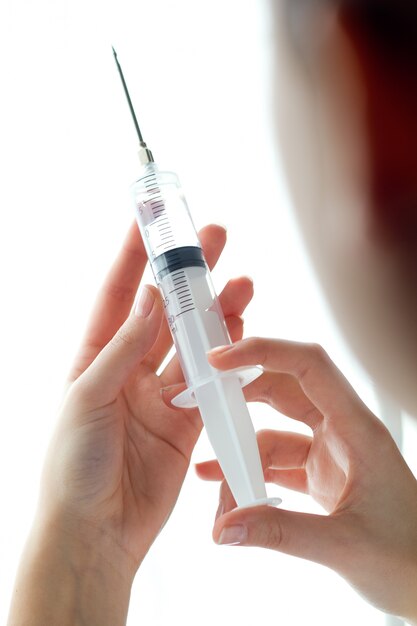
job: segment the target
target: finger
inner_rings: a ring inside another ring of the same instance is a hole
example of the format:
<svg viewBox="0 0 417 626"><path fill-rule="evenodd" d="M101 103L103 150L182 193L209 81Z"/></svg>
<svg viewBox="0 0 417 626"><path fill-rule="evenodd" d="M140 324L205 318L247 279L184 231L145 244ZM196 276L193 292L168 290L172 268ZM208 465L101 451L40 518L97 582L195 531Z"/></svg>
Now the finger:
<svg viewBox="0 0 417 626"><path fill-rule="evenodd" d="M242 277L233 278L229 280L219 295L219 302L224 315L224 316L228 316L232 315L237 316L242 316L245 310L252 299L254 294L254 287L252 279L247 276L240 276Z"/></svg>
<svg viewBox="0 0 417 626"><path fill-rule="evenodd" d="M301 434L284 431L262 430L257 435L258 444L265 482L274 483L298 491L306 493L308 489L307 477L304 469L313 439ZM218 462L213 460L195 465L198 476L204 480L222 480L219 497L219 504L216 515L216 519L236 507L236 503Z"/></svg>
<svg viewBox="0 0 417 626"><path fill-rule="evenodd" d="M360 420L357 409L367 410L348 382L321 347L314 344L306 344L281 340L258 338L250 338L237 343L230 347L226 346L212 351L209 356L210 363L215 367L221 369L229 369L246 365L260 364L267 370L290 374L296 378L301 388L317 410L316 420L323 414L343 416L350 420L357 414Z"/></svg>
<svg viewBox="0 0 417 626"><path fill-rule="evenodd" d="M272 483L291 490L306 494L309 493L308 484L307 472L303 469L276 470L267 468L264 472L265 482L268 483Z"/></svg>
<svg viewBox="0 0 417 626"><path fill-rule="evenodd" d="M307 475L305 469L295 469L281 470L266 468L264 471L264 478L266 483L271 483L296 491L303 493L308 493L308 488ZM224 480L224 475L217 460L211 460L201 463L195 464L195 469L199 478L208 481L220 481ZM231 510L232 506L227 510Z"/></svg>
<svg viewBox="0 0 417 626"><path fill-rule="evenodd" d="M308 489L307 477L304 469L312 443L312 438L296 433L284 431L262 430L257 435L258 444L265 482L278 484L287 488L306 493ZM219 464L215 459L201 463L195 465L197 475L204 480L224 480L224 476ZM234 501L229 491L223 483L220 490L219 515L230 510L235 506Z"/></svg>
<svg viewBox="0 0 417 626"><path fill-rule="evenodd" d="M69 380L73 381L90 365L97 355L116 333L128 316L130 311L147 261L147 257L139 231L136 223L132 223L122 247L108 274L96 300L85 334L69 375Z"/></svg>
<svg viewBox="0 0 417 626"><path fill-rule="evenodd" d="M228 332L233 341L233 337L239 338L239 339L243 337L244 322L243 318L234 315L230 315L225 318L225 320Z"/></svg>
<svg viewBox="0 0 417 626"><path fill-rule="evenodd" d="M297 469L305 467L312 442L312 438L302 434L285 431L279 431L267 429L257 432L257 438L258 446L263 470L265 471L269 468L274 469ZM210 460L195 465L198 476L204 480L222 480L224 477L217 460Z"/></svg>
<svg viewBox="0 0 417 626"><path fill-rule="evenodd" d="M245 398L247 402L263 402L268 404L280 413L298 421L301 421L309 425L313 430L321 422L323 418L321 413L304 392L298 380L293 375L267 371L265 371L260 377L244 388Z"/></svg>
<svg viewBox="0 0 417 626"><path fill-rule="evenodd" d="M133 222L129 230L122 248L111 269L99 293L83 340L69 375L70 383L74 380L89 366L100 351L111 339L129 315L147 260L146 252L136 222ZM206 243L208 261L215 263L216 249L219 256L226 239L224 227L212 225L201 230L200 235L202 242ZM164 345L164 337L170 339L170 333L167 325L161 328L161 344Z"/></svg>
<svg viewBox="0 0 417 626"><path fill-rule="evenodd" d="M125 382L152 347L157 337L162 319L163 305L157 289L152 286L145 286L143 290L136 308L110 341L74 385L81 391L81 396L94 406L99 402L101 407L115 400Z"/></svg>
<svg viewBox="0 0 417 626"><path fill-rule="evenodd" d="M176 354L174 355L160 375L162 387L167 387L179 384L184 382L184 376ZM232 315L225 318L226 323L230 337L231 337L232 341L240 339L243 334L243 329L244 323L242 318Z"/></svg>
<svg viewBox="0 0 417 626"><path fill-rule="evenodd" d="M347 529L344 523L339 519L328 516L324 516L292 512L265 506L242 509L238 509L218 518L213 530L213 537L216 543L227 545L258 546L279 551L288 554L307 559L338 569L348 553L352 540L350 534L352 529Z"/></svg>
<svg viewBox="0 0 417 626"><path fill-rule="evenodd" d="M224 475L217 460L213 460L197 463L195 465L195 470L199 478L203 480L210 481L220 481L224 479Z"/></svg>
<svg viewBox="0 0 417 626"><path fill-rule="evenodd" d="M223 480L221 483L219 493L219 504L216 513L215 517L215 521L223 515L236 508L237 506L236 500L234 498L230 488L226 480Z"/></svg>

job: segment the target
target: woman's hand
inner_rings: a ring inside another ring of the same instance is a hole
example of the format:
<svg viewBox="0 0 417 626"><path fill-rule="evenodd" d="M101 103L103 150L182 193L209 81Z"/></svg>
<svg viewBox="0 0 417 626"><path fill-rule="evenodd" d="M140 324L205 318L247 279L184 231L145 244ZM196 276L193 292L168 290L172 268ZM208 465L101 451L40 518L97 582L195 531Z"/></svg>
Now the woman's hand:
<svg viewBox="0 0 417 626"><path fill-rule="evenodd" d="M191 454L201 430L202 423L197 410L184 412L172 409L163 401L161 389L181 382L183 378L178 361L175 357L158 377L156 373L172 344L171 336L163 314L162 302L155 287L145 287L135 311L130 311L147 259L136 225L133 225L123 249L103 288L82 346L71 373L70 387L65 400L60 421L51 445L43 476L43 506L59 512L108 535L130 559L134 570L138 566L172 511L189 465ZM252 282L247 277L229 281L220 298L230 333L235 339L242 336L243 324L240 317L252 296ZM213 266L221 254L226 238L224 228L212 225L202 230L201 239L209 266Z"/></svg>
<svg viewBox="0 0 417 626"><path fill-rule="evenodd" d="M379 608L417 623L417 483L386 428L365 406L321 347L284 341L252 338L241 341L229 349L215 349L210 354L211 365L222 370L248 365L261 364L265 370L264 374L246 389L247 400L265 402L283 414L305 423L311 428L312 436L268 430L259 432L258 439L266 481L309 494L330 514L321 516L264 507L232 511L236 504L225 481L221 485L219 510L212 535L217 543L266 547L318 562L334 569L371 602ZM223 480L223 475L216 460L196 465L200 477L207 480Z"/></svg>
<svg viewBox="0 0 417 626"><path fill-rule="evenodd" d="M156 288L146 286L133 311L132 306L147 260L138 229L134 223L100 294L88 329L72 370L59 421L50 445L43 471L38 511L21 563L9 620L11 626L23 624L85 624L125 624L131 583L139 565L173 509L188 468L192 451L202 428L202 422L197 410L180 411L168 406L161 393L164 387L181 383L183 379L178 361L174 357L160 375L156 373L172 344L168 326L163 317L162 301ZM219 297L231 336L235 340L242 336L243 324L241 315L254 294L252 283L247 277L229 281ZM214 266L225 244L226 234L222 227L211 225L201 230L200 237L208 264Z"/></svg>

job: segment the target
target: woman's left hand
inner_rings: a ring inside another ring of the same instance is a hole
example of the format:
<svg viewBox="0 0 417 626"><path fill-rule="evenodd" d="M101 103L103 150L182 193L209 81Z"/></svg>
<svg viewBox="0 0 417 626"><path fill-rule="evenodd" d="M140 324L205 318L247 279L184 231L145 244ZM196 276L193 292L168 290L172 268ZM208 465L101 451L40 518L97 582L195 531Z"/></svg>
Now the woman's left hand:
<svg viewBox="0 0 417 626"><path fill-rule="evenodd" d="M172 359L160 375L156 373L172 344L168 326L163 317L163 307L157 288L147 286L142 293L141 310L132 311L133 302L147 259L137 227L133 224L122 250L103 287L84 340L73 367L59 422L49 449L44 469L39 510L76 533L85 533L93 543L98 535L123 556L123 568L127 567L133 575L172 511L188 468L192 451L203 426L198 411L181 411L168 406L163 400L161 389L183 381L177 358ZM253 292L252 283L247 277L229 281L221 294L220 299L232 340L242 337L243 323L240 316L251 299ZM223 227L212 225L201 230L200 236L208 264L214 266L225 244L226 234Z"/></svg>

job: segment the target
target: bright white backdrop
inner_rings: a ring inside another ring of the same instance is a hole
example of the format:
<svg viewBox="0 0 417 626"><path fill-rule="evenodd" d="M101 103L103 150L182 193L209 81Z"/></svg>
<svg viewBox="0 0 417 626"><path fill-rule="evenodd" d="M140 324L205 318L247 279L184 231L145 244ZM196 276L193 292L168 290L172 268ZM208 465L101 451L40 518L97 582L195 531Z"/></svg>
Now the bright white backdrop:
<svg viewBox="0 0 417 626"><path fill-rule="evenodd" d="M3 0L0 10L1 107L0 126L1 183L0 187L1 321L1 397L0 486L2 497L0 524L0 622L4 623L19 555L33 515L42 460L56 418L63 382L96 292L132 219L129 185L136 178L136 139L111 53L111 44L117 49L146 138L162 168L174 169L181 177L196 226L215 220L228 226L229 244L213 278L219 292L230 275L250 274L254 279L256 296L246 315L246 333L321 342L371 407L376 404L366 378L345 347L329 315L298 236L280 173L272 137L271 82L272 29L265 1L120 0L116 3L73 0ZM273 552L215 546L210 537L217 502L217 485L200 483L191 469L171 519L153 547L135 579L128 624L203 626L232 623L247 626L255 624L382 625L382 615L367 605L338 576L322 567ZM301 426L256 404L251 409L256 428L275 427L301 430ZM272 486L270 495L281 494L288 509L319 510L309 499ZM204 433L194 452L194 461L212 458L210 447Z"/></svg>

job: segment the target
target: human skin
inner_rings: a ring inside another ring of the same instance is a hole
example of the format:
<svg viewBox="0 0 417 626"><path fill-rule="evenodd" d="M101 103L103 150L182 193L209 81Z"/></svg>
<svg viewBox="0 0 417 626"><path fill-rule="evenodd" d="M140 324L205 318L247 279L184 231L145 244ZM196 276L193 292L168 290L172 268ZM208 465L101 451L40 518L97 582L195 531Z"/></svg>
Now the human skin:
<svg viewBox="0 0 417 626"><path fill-rule="evenodd" d="M277 138L295 210L310 255L333 312L347 340L377 386L413 416L417 416L417 142L417 4L405 0L284 0L271 3L275 27L275 114ZM261 363L267 372L246 391L248 400L266 402L277 410L312 427L310 437L273 430L258 434L266 480L311 495L329 514L322 517L263 507L238 511L216 460L197 465L197 472L204 480L222 480L219 507L213 532L216 543L266 547L316 561L334 569L373 605L417 624L417 483L387 430L363 404L321 348L273 340L248 339L225 351L212 351L211 365L223 369Z"/></svg>
<svg viewBox="0 0 417 626"><path fill-rule="evenodd" d="M306 41L312 45L308 57L285 28L275 38L283 47L276 69L282 89L277 100L277 120L285 165L305 239L328 296L347 337L372 375L410 411L416 413L415 290L412 199L413 163L410 176L392 179L388 205L380 205L380 184L390 173L390 160L380 167L362 111L367 81L360 62L361 49L351 23L335 21L330 13L313 24L325 24L324 36L317 30ZM144 365L136 351L133 368L145 375L139 407L149 391L162 414L157 433L140 417L131 422L139 425L140 445L123 448L133 458L124 465L113 463L102 476L104 457L96 454L98 440L90 436L90 426L102 444L100 426L110 421L107 411L114 401L107 396L116 363L126 363L131 347L156 338L158 302L149 328L118 334L110 349L128 351L111 362L112 377L100 378L100 356L129 313L144 259L142 250L115 272L130 284L114 284L112 305L99 304L92 329L101 320L102 338L86 343L75 367L71 386L45 468L41 503L21 564L9 621L10 626L50 624L125 624L131 583L136 570L175 503L201 423L196 414L164 408L159 392L162 386L180 380L179 370L159 382L148 362ZM216 542L263 546L317 561L335 569L373 604L417 624L416 482L386 429L366 408L320 348L270 340L252 340L237 345L231 352L212 354L211 363L220 369L261 361L267 372L247 390L248 399L268 402L277 409L312 426L312 438L269 430L258 435L267 480L312 494L330 515L312 516L264 507L239 512L224 481L214 535ZM250 288L245 280L224 297L234 339L241 333L239 294ZM401 228L391 230L395 192L404 189ZM223 478L216 461L198 465L201 478L219 480ZM154 368L166 346L167 335L152 347ZM407 129L414 128L406 105L399 120ZM165 468L153 462L157 450L171 462ZM181 438L171 429L178 419L182 427ZM130 473L131 462L136 462L139 473ZM320 3L309 0L314 14ZM276 21L278 26L288 23L281 15ZM132 475L139 478L136 487L129 481ZM156 475L156 490L148 492ZM100 397L99 407L88 404ZM286 3L275 2L278 12ZM371 100L375 111L379 98ZM116 420L112 434L118 435ZM127 324L139 323L132 317Z"/></svg>
<svg viewBox="0 0 417 626"><path fill-rule="evenodd" d="M333 569L346 579L358 592L379 609L405 618L411 624L417 624L417 482L385 426L363 403L343 376L320 346L262 338L250 338L237 342L234 346L215 349L209 354L210 364L221 370L256 364L264 366L264 374L245 389L247 400L267 403L279 412L304 423L311 428L311 436L271 430L258 432L258 440L266 481L309 494L327 511L328 515L314 515L265 507L238 509L217 461L207 461L196 466L198 475L204 480L222 480L219 506L213 531L213 539L220 544L264 547L318 562Z"/></svg>
<svg viewBox="0 0 417 626"><path fill-rule="evenodd" d="M146 296L141 306L132 307L147 259L137 227L134 223L101 291L83 342L71 371L66 394L44 466L37 512L20 564L8 622L9 626L81 625L114 626L125 624L132 581L139 566L173 509L189 465L191 454L203 426L198 411L178 411L167 405L161 390L183 381L177 358L173 359L158 377L156 372L171 346L171 336L163 315L163 307L157 288L147 286L142 293ZM240 317L253 294L251 279L243 277L229 281L219 297L231 336L235 340L242 336L243 323ZM223 227L211 225L201 231L200 237L209 266L215 264L225 244L226 236Z"/></svg>

